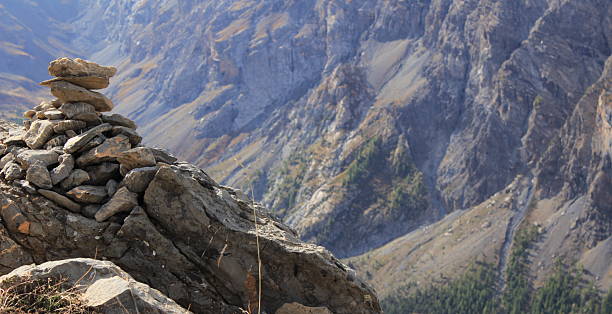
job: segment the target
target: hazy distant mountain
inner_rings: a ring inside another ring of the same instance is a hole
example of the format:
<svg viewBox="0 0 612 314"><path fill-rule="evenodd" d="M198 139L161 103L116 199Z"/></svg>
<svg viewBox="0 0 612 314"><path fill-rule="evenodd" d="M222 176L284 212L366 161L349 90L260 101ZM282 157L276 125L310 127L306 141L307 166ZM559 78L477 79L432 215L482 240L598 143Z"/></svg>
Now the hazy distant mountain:
<svg viewBox="0 0 612 314"><path fill-rule="evenodd" d="M524 227L537 222L543 234L532 255L534 276L539 280L550 272L555 256L582 261L602 288L609 289L612 222L611 170L612 124L609 65L612 39L612 4L605 0L529 0L507 1L482 0L224 1L124 1L102 0L82 2L62 43L96 61L117 66L120 72L108 91L120 111L139 121L147 143L165 146L182 157L207 168L217 180L252 192L301 233L304 239L321 243L340 256L356 256L399 238L355 262L380 287L398 287L411 278L453 278L469 262L479 257L505 268L515 235ZM430 228L407 233L450 214L454 214ZM27 62L11 73L27 73Z"/></svg>

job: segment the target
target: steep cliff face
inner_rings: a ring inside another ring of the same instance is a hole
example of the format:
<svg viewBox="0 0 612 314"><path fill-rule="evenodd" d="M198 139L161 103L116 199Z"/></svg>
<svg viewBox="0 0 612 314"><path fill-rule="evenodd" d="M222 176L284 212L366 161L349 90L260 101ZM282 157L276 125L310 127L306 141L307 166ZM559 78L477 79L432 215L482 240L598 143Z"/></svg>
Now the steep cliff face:
<svg viewBox="0 0 612 314"><path fill-rule="evenodd" d="M70 24L79 32L66 45L77 47L89 58L120 67L119 84L109 89L121 112L141 122L146 142L169 148L182 157L205 167L220 181L249 190L308 239L324 244L343 257L367 251L449 212L478 204L534 168L589 86L602 75L604 63L610 53L610 4L604 0L529 1L453 0L385 1L219 1L202 3L195 1L143 1L132 3L109 0L81 2Z"/></svg>

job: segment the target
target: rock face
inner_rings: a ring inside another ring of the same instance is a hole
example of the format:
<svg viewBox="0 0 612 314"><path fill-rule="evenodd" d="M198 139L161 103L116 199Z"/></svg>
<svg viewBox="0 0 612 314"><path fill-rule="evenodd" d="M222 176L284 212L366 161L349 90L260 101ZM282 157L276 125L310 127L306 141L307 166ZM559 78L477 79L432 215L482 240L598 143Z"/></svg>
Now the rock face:
<svg viewBox="0 0 612 314"><path fill-rule="evenodd" d="M176 162L176 158L162 150L135 146L133 139L138 136L125 119L115 116L107 123L73 130L81 133L69 139L64 146L47 151L22 147L22 142L7 142L1 137L5 160L4 179L0 180L0 216L0 247L5 248L0 254L16 254L14 263L0 264L0 270L6 273L4 266L76 257L95 257L110 260L139 281L147 283L181 305L197 313L235 313L254 304L253 295L257 300L258 250L262 260L262 311L272 313L287 303L298 303L310 307L326 308L335 313L380 313L381 309L373 290L354 276L354 272L321 247L301 242L294 231L274 219L261 207L234 190L219 185L200 169L190 164ZM107 278L93 283L85 292L86 301L95 306L111 306L109 300L120 299L135 293L131 279ZM61 98L55 105L65 109L67 119L78 119L79 115L72 115ZM63 81L51 82L52 88ZM26 181L20 181L26 172ZM41 188L36 190L30 183Z"/></svg>
<svg viewBox="0 0 612 314"><path fill-rule="evenodd" d="M127 273L111 262L84 258L77 258L43 263L39 265L25 265L16 269L0 278L0 287L7 289L19 283L28 281L43 282L50 280L60 281L63 289L76 289L85 305L97 313L121 313L125 311L129 313L161 313L186 314L191 312L183 308L157 290L153 289L146 285L136 281Z"/></svg>

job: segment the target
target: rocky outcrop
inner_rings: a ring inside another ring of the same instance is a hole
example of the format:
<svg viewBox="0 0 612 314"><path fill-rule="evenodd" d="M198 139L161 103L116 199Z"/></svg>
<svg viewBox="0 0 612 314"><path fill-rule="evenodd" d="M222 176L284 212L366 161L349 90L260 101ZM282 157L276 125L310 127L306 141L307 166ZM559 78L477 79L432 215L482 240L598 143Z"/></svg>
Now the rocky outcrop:
<svg viewBox="0 0 612 314"><path fill-rule="evenodd" d="M25 265L14 270L8 274L0 277L0 288L5 289L12 288L26 282L39 283L57 282L61 287L58 292L69 291L78 295L87 309L96 313L171 313L182 314L191 313L157 290L151 288L147 285L136 281L128 274L111 262L82 258L64 260L48 262L38 265Z"/></svg>
<svg viewBox="0 0 612 314"><path fill-rule="evenodd" d="M0 244L16 254L15 260L41 263L45 261L76 257L91 257L112 261L137 280L157 289L184 307L198 313L235 313L241 308L253 308L258 297L256 278L262 277L261 308L267 312L274 312L285 304L296 302L308 307L324 307L335 313L379 313L380 307L373 290L356 277L354 272L321 247L301 242L296 233L269 215L264 208L248 199L240 192L218 184L199 168L182 162L162 150L134 145L124 133L113 135L118 123L122 129L132 125L127 118L115 116L98 125L88 123L61 146L50 147L48 151L26 147L24 142L7 142L8 135L0 137L0 141L6 148L2 157L8 156L0 185L1 207ZM37 115L31 115L32 122L45 121L53 125L60 122ZM66 109L66 121L81 121L78 114L69 117ZM60 100L52 102L60 108L72 107ZM5 128L8 134L15 133L14 126ZM0 259L9 259L12 254L7 252ZM124 287L127 283L115 283Z"/></svg>

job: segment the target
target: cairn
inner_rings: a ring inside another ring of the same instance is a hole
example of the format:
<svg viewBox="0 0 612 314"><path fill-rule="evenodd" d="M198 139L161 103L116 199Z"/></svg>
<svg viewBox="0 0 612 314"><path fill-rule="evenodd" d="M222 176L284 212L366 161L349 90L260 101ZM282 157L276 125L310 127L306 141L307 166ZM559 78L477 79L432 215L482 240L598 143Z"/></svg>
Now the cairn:
<svg viewBox="0 0 612 314"><path fill-rule="evenodd" d="M136 132L137 126L133 121L119 114L103 114L112 110L114 105L110 99L95 90L106 88L111 77L115 75L116 69L80 59L60 58L50 63L49 74L55 77L40 84L49 87L55 100L45 101L24 113L25 120L23 133L9 137L0 146L0 176L32 194L38 194L71 211L102 222L120 213L128 213L139 204L141 197L160 166L164 164L174 164L177 159L163 150L139 146L143 138Z"/></svg>

